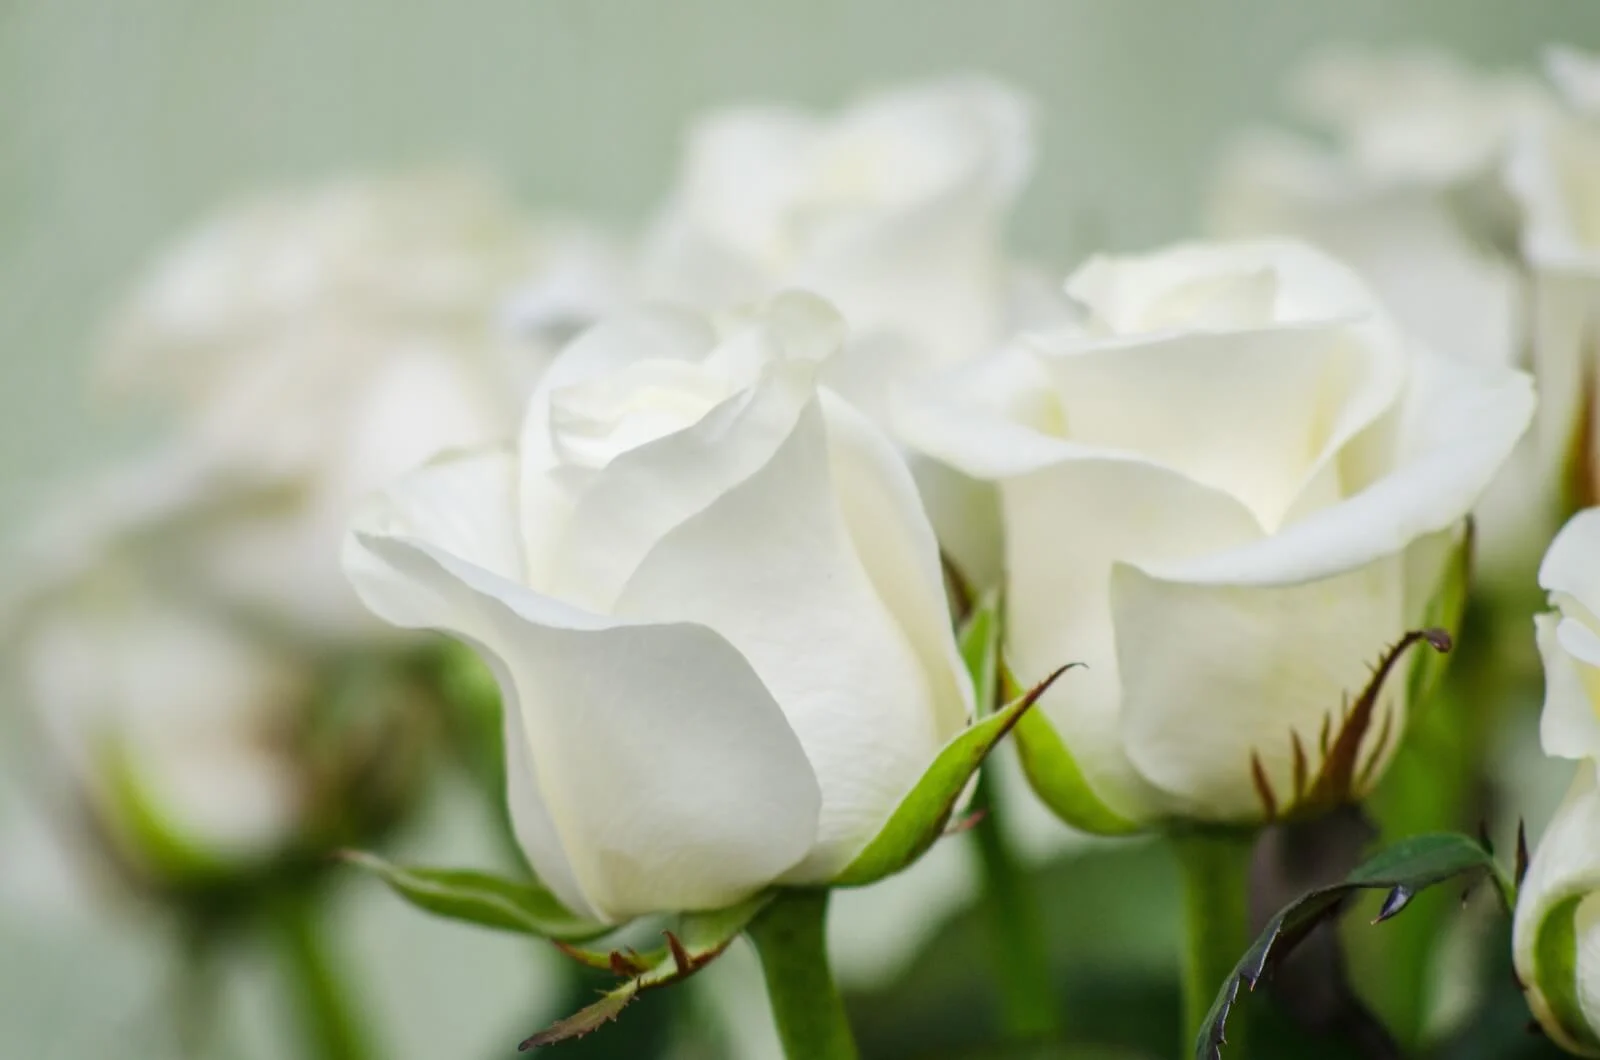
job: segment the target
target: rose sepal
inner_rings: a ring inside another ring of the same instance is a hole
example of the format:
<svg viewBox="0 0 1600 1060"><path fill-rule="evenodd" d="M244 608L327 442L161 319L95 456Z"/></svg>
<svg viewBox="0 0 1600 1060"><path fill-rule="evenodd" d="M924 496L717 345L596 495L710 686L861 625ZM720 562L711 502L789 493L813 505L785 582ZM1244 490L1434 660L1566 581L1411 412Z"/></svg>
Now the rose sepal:
<svg viewBox="0 0 1600 1060"><path fill-rule="evenodd" d="M974 610L962 629L959 646L977 691L978 714L973 723L945 745L913 788L904 796L881 830L831 883L837 887L866 886L904 869L918 859L944 832L955 810L969 790L974 776L996 744L1029 715L1034 704L1062 674L1077 664L1064 664L1033 687L1009 698L1007 704L985 715L983 705L993 701L993 694L984 690L997 688L999 626L998 609L992 597Z"/></svg>
<svg viewBox="0 0 1600 1060"><path fill-rule="evenodd" d="M625 977L622 983L603 994L599 1000L529 1037L519 1044L519 1050L528 1050L588 1034L614 1019L642 992L679 982L699 971L723 953L761 911L773 901L776 892L768 890L732 907L717 911L681 914L676 920L676 928L663 930L664 946L642 953L629 949L598 951L557 943L562 951L587 966L611 970Z"/></svg>
<svg viewBox="0 0 1600 1060"><path fill-rule="evenodd" d="M433 915L503 931L532 935L560 942L582 942L612 932L616 928L572 914L537 878L514 880L475 870L397 865L369 852L347 851L340 854L344 861L377 877L402 899Z"/></svg>
<svg viewBox="0 0 1600 1060"><path fill-rule="evenodd" d="M1018 722L1014 739L1019 761L1033 791L1067 825L1082 832L1107 837L1128 836L1144 830L1143 826L1116 813L1094 792L1071 750L1044 714L1034 711ZM1000 663L1000 677L1005 696L1012 697L1019 687L1014 674L1002 659Z"/></svg>

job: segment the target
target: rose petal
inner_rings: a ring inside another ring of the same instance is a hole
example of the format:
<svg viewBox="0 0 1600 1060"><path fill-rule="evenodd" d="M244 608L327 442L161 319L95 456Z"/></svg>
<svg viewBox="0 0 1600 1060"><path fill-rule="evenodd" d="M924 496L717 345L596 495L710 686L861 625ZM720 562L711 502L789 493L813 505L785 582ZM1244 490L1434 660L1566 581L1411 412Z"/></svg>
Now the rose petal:
<svg viewBox="0 0 1600 1060"><path fill-rule="evenodd" d="M759 470L661 538L634 573L616 604L616 614L640 619L693 621L718 631L746 658L782 708L816 770L823 800L816 847L788 878L805 883L828 879L845 865L878 831L948 738L964 724L967 706L948 632L942 652L928 623L945 613L930 572L928 529L900 537L891 521L877 528L883 539L867 542L877 560L887 548L903 550L897 566L870 576L851 534L859 529L861 490L875 488L887 505L874 514L886 520L903 520L910 485L903 467L884 480L881 453L872 467L848 449L860 439L842 438L830 452L830 429L817 402L809 402L785 441ZM855 461L846 471L844 507L837 497L834 477L839 461ZM924 613L913 635L898 621L910 608Z"/></svg>
<svg viewBox="0 0 1600 1060"><path fill-rule="evenodd" d="M1600 658L1588 660L1576 657L1564 647L1558 634L1559 626L1567 624L1554 613L1535 616L1536 635L1545 673L1545 697L1540 723L1541 744L1548 755L1569 758L1586 758L1600 755L1600 715L1593 692L1600 692L1600 670L1595 669Z"/></svg>
<svg viewBox="0 0 1600 1060"><path fill-rule="evenodd" d="M1182 556L1225 548L1261 534L1251 514L1235 500L1168 469L1132 461L1074 460L1002 484L1002 507L1008 531L1007 556L1008 576L1006 654L1020 685L1030 685L1067 662L1086 662L1087 667L1048 691L1039 704L1087 776L1097 795L1116 813L1133 818L1148 817L1163 801L1137 772L1123 750L1120 717L1123 688L1111 618L1111 571L1115 561Z"/></svg>
<svg viewBox="0 0 1600 1060"><path fill-rule="evenodd" d="M1121 730L1129 758L1150 781L1180 799L1197 816L1213 820L1259 820L1265 807L1252 776L1252 756L1258 757L1280 809L1295 801L1293 737L1297 735L1314 776L1323 720L1337 733L1345 706L1354 702L1371 678L1371 667L1405 631L1402 557L1396 553L1351 572L1318 580L1275 586L1194 584L1162 580L1125 563L1116 566L1111 589L1123 699ZM1362 763L1386 723L1397 733L1405 728L1404 680L1388 682L1363 749ZM1395 714L1392 724L1381 721L1386 711Z"/></svg>
<svg viewBox="0 0 1600 1060"><path fill-rule="evenodd" d="M1168 580L1223 585L1270 585L1308 581L1359 568L1377 558L1397 554L1418 538L1449 527L1467 514L1510 453L1530 421L1535 403L1530 379L1522 373L1502 368L1469 366L1425 353L1417 355L1404 406L1391 426L1396 435L1392 469L1343 502L1318 511L1253 544L1182 562L1145 566L1151 575Z"/></svg>

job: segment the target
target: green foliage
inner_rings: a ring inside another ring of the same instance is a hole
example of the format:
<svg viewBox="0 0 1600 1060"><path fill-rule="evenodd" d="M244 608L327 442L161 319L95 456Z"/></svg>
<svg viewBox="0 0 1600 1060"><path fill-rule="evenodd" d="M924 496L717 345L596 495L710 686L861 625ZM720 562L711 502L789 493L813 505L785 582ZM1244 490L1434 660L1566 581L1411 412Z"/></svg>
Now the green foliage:
<svg viewBox="0 0 1600 1060"><path fill-rule="evenodd" d="M1253 989L1272 964L1280 960L1322 922L1337 913L1347 897L1361 890L1382 890L1387 892L1375 924L1402 911L1419 891L1451 879L1488 876L1495 881L1508 909L1514 904L1514 886L1500 873L1491 853L1475 840L1458 834L1436 833L1406 839L1384 850L1348 874L1343 882L1309 891L1275 915L1240 960L1219 993L1195 1042L1195 1060L1219 1060L1225 1039L1225 1026L1242 984Z"/></svg>

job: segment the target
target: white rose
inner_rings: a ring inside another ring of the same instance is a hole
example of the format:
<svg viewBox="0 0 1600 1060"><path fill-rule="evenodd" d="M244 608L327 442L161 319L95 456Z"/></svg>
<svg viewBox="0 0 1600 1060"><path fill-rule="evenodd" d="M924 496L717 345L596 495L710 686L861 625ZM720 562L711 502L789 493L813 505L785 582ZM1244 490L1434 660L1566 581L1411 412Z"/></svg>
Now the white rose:
<svg viewBox="0 0 1600 1060"><path fill-rule="evenodd" d="M752 321L733 321L720 339L700 318L662 310L598 326L562 352L534 395L517 448L447 457L399 482L358 516L346 549L346 569L369 607L398 626L441 628L479 647L495 671L506 703L509 803L520 843L541 880L575 912L612 923L652 911L724 907L775 881L801 883L831 880L872 839L946 742L965 728L973 705L945 613L936 543L895 447L850 406L812 382L820 363L842 340L838 315L810 295L782 295Z"/></svg>
<svg viewBox="0 0 1600 1060"><path fill-rule="evenodd" d="M181 418L172 447L192 453L207 478L208 520L185 547L189 570L233 601L316 636L366 635L383 628L364 611L337 570L338 541L356 500L445 447L474 444L510 433L529 378L543 359L541 329L568 331L605 300L583 281L604 274L598 266L569 269L492 188L467 179L420 178L355 182L257 200L221 217L175 249L131 300L117 324L101 365L104 386L123 395L161 396L177 403Z"/></svg>
<svg viewBox="0 0 1600 1060"><path fill-rule="evenodd" d="M861 335L885 332L907 335L932 363L948 363L981 353L1001 329L1009 272L1001 241L1009 210L1033 166L1029 104L1011 89L985 79L963 78L912 86L864 98L829 118L794 108L749 106L716 112L699 121L689 139L680 179L647 240L642 265L646 293L710 309L759 299L786 285L814 290L836 303Z"/></svg>
<svg viewBox="0 0 1600 1060"><path fill-rule="evenodd" d="M190 602L160 590L133 564L110 556L50 588L38 590L7 618L5 654L6 697L24 711L22 719L44 739L44 759L29 763L52 796L89 808L99 831L128 864L157 874L234 868L267 861L282 853L302 828L305 792L288 719L310 698L312 674L292 658Z"/></svg>
<svg viewBox="0 0 1600 1060"><path fill-rule="evenodd" d="M1596 450L1576 453L1595 393L1595 369L1600 360L1600 348L1595 338L1600 320L1600 114L1585 111L1578 55L1557 52L1554 72L1567 91L1580 93L1575 111L1547 116L1522 128L1506 165L1506 181L1523 211L1522 250L1533 275L1535 291L1533 326L1535 367L1543 398L1538 435L1547 464L1562 469L1575 457L1586 473L1582 487L1591 497L1598 488L1595 479Z"/></svg>
<svg viewBox="0 0 1600 1060"><path fill-rule="evenodd" d="M1006 529L1007 653L1018 676L1026 682L1057 657L1089 663L1067 688L1054 688L1019 730L1019 749L1042 796L1073 822L1113 831L1171 815L1240 822L1292 811L1320 769L1320 735L1367 686L1372 665L1406 632L1422 625L1458 525L1526 427L1534 402L1528 379L1503 366L1466 366L1408 346L1354 275L1311 249L1287 242L1184 246L1142 257L1095 259L1069 280L1068 291L1089 309L1087 326L1039 337L901 401L898 423L909 442L977 477L999 481ZM1357 787L1374 781L1405 723L1404 680L1389 680L1358 749Z"/></svg>
<svg viewBox="0 0 1600 1060"><path fill-rule="evenodd" d="M1342 48L1322 52L1305 65L1289 91L1297 112L1332 130L1356 168L1371 178L1392 183L1439 187L1473 178L1497 165L1507 135L1523 120L1547 106L1546 94L1536 81L1520 74L1479 72L1444 53L1426 50L1402 50L1384 53Z"/></svg>

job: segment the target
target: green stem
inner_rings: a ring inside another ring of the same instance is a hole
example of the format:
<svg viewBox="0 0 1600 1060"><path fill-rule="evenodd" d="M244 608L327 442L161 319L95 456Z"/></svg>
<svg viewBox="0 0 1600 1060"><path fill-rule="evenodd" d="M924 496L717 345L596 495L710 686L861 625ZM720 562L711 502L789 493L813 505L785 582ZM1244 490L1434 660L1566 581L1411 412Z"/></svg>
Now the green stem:
<svg viewBox="0 0 1600 1060"><path fill-rule="evenodd" d="M179 1055L186 1060L198 1060L213 1053L218 991L223 969L219 965L215 936L203 922L189 922L181 927L179 941L179 955L175 978L176 1015L175 1028Z"/></svg>
<svg viewBox="0 0 1600 1060"><path fill-rule="evenodd" d="M760 955L770 1003L785 1054L791 1060L856 1060L859 1055L841 997L834 982L827 957L825 931L828 890L797 890L781 893L747 930Z"/></svg>
<svg viewBox="0 0 1600 1060"><path fill-rule="evenodd" d="M1051 965L1037 897L1003 827L999 803L992 776L985 770L980 777L972 808L985 814L970 834L978 860L982 885L981 905L989 924L995 978L998 984L1003 1025L1007 1037L1014 1040L1050 1040L1062 1038L1063 1027L1052 984Z"/></svg>
<svg viewBox="0 0 1600 1060"><path fill-rule="evenodd" d="M273 911L281 962L297 1008L307 1049L306 1056L322 1060L367 1060L376 1054L356 1013L348 983L336 967L327 950L317 915L317 902L310 894L297 894L283 897Z"/></svg>
<svg viewBox="0 0 1600 1060"><path fill-rule="evenodd" d="M1213 1001L1250 942L1249 921L1249 868L1257 834L1252 830L1198 829L1173 833L1169 838L1178 860L1183 891L1185 932L1182 966L1184 1034L1182 1057L1194 1055L1195 1041L1204 1026ZM1242 1027L1230 1026L1231 1057L1241 1056Z"/></svg>

